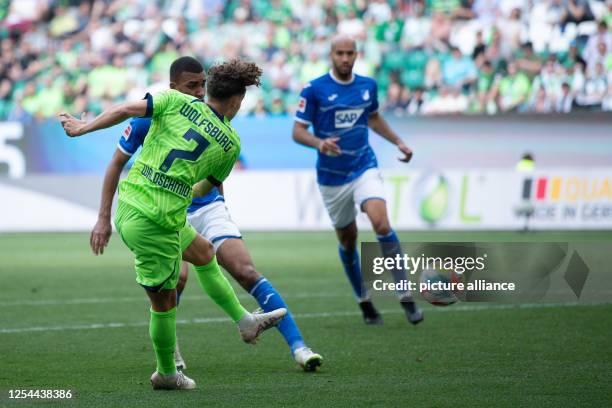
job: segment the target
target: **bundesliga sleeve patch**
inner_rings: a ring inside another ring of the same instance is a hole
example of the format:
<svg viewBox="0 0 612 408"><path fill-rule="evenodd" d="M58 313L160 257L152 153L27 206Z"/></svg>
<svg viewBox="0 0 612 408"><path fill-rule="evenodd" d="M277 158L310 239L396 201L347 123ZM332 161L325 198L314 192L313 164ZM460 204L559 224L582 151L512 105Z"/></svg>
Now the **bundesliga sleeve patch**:
<svg viewBox="0 0 612 408"><path fill-rule="evenodd" d="M306 106L307 102L305 98L304 97L300 97L299 103L298 106L298 111L302 113L304 113L306 109Z"/></svg>
<svg viewBox="0 0 612 408"><path fill-rule="evenodd" d="M126 128L123 133L124 138L127 140L131 134L132 128L131 124L129 124Z"/></svg>

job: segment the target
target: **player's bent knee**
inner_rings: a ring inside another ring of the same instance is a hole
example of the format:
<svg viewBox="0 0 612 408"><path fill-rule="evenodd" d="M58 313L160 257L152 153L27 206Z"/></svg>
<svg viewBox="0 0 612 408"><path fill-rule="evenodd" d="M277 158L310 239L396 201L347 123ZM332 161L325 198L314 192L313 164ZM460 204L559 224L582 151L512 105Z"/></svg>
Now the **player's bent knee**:
<svg viewBox="0 0 612 408"><path fill-rule="evenodd" d="M383 219L379 220L372 220L372 226L376 234L380 236L381 235L386 235L390 233L391 231L391 227L389 221L386 219Z"/></svg>
<svg viewBox="0 0 612 408"><path fill-rule="evenodd" d="M391 231L391 228L389 224L388 223L383 225L378 227L379 228L374 228L377 235L382 236L388 235Z"/></svg>
<svg viewBox="0 0 612 408"><path fill-rule="evenodd" d="M257 271L253 265L249 263L245 263L247 264L242 264L234 268L234 272L233 276L244 289L248 291L255 283L259 279L261 275Z"/></svg>
<svg viewBox="0 0 612 408"><path fill-rule="evenodd" d="M185 252L183 258L187 261L191 263L195 266L202 266L207 264L211 262L215 254L214 247L209 241L199 236L194 243Z"/></svg>
<svg viewBox="0 0 612 408"><path fill-rule="evenodd" d="M214 250L210 249L212 250L210 252L200 253L196 255L193 262L194 266L201 266L206 265L212 261L215 254L214 255Z"/></svg>

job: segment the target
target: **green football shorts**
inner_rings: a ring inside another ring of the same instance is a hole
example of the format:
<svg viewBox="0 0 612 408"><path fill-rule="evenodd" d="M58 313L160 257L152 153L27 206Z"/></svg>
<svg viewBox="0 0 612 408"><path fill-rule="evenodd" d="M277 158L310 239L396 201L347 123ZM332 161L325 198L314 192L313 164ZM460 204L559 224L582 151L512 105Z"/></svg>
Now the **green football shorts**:
<svg viewBox="0 0 612 408"><path fill-rule="evenodd" d="M177 284L180 272L182 235L186 236L185 240L189 239L190 232L185 228L180 231L174 231L162 227L147 217L135 208L119 200L115 221L115 225L123 241L135 256L136 281L147 290L157 292L163 289L174 289ZM195 230L191 229L195 235ZM184 234L180 233L185 230Z"/></svg>
<svg viewBox="0 0 612 408"><path fill-rule="evenodd" d="M186 222L184 227L180 230L179 235L180 233L181 255L196 238L197 234L198 234L192 225Z"/></svg>

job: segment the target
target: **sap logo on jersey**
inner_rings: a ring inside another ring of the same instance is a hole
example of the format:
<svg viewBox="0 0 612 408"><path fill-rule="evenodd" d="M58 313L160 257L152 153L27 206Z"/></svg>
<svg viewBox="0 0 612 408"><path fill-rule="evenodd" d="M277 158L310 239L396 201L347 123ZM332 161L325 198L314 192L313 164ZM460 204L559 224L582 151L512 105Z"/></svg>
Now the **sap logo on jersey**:
<svg viewBox="0 0 612 408"><path fill-rule="evenodd" d="M363 113L364 109L352 109L348 110L341 110L335 112L335 128L346 128L350 127L354 125Z"/></svg>

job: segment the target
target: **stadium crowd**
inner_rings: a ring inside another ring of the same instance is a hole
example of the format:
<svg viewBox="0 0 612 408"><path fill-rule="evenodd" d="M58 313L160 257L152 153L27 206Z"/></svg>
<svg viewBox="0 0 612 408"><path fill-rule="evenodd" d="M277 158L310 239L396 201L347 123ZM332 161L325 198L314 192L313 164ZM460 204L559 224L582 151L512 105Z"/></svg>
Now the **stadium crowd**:
<svg viewBox="0 0 612 408"><path fill-rule="evenodd" d="M390 1L306 0L156 0L0 0L0 120L26 121L54 116L60 110L97 113L117 100L141 98L145 93L167 88L169 63L180 55L194 55L208 66L221 59L243 57L258 62L264 69L263 87L249 91L243 105L243 115L292 115L302 85L329 70L329 38L338 31L358 38L361 52L354 71L377 78L382 109L393 115L516 112L567 113L577 109L612 111L612 0L394 0Z"/></svg>

